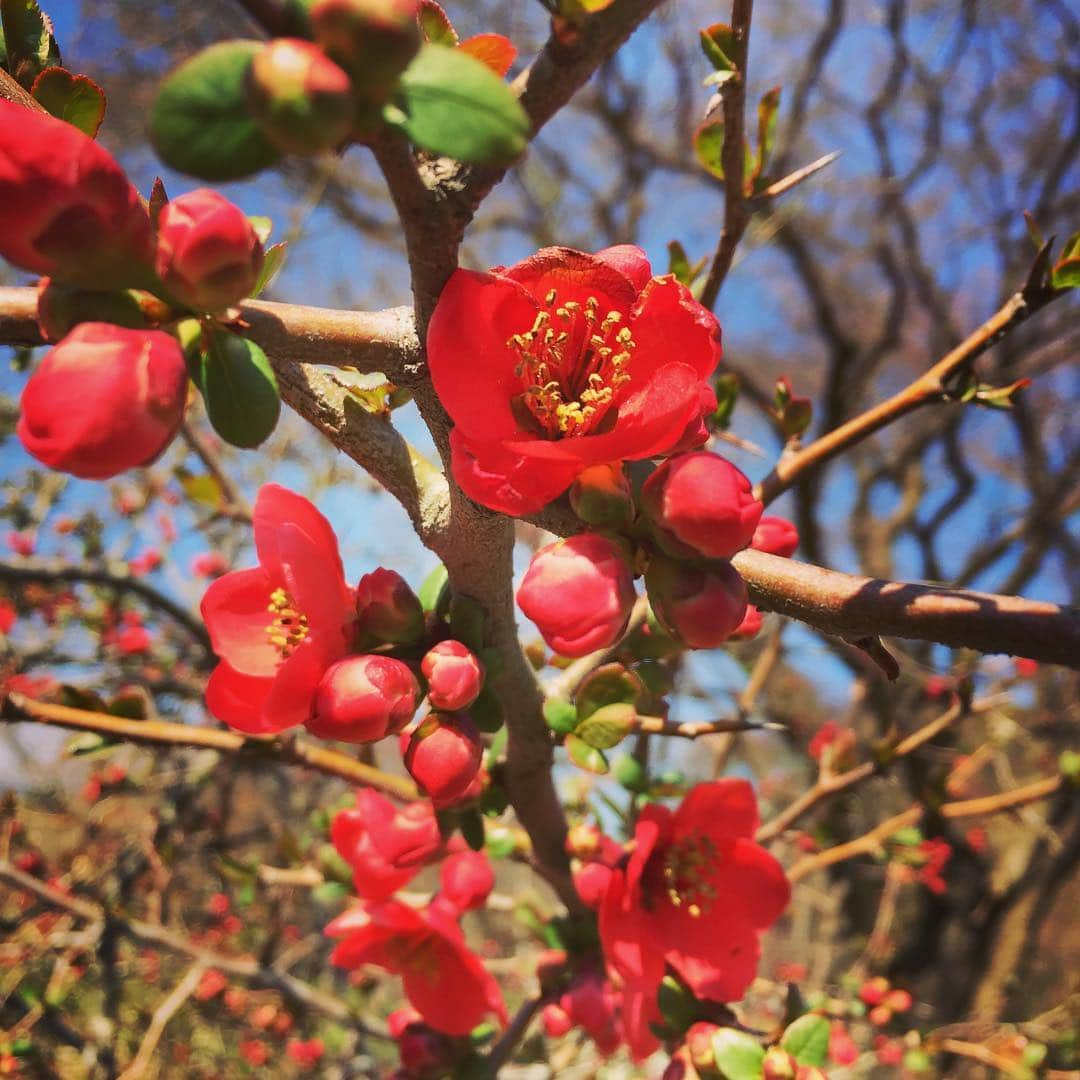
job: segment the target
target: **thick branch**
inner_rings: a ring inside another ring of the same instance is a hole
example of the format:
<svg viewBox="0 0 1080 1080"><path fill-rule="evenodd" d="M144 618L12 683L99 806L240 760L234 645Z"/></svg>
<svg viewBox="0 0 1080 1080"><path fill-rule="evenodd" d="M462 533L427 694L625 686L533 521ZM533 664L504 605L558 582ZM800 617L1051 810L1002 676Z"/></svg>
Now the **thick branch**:
<svg viewBox="0 0 1080 1080"><path fill-rule="evenodd" d="M985 653L1006 653L1080 669L1080 609L1014 597L853 576L748 549L736 555L732 562L748 585L751 601L760 607L803 621L827 633L848 639L878 636L892 636L969 648Z"/></svg>
<svg viewBox="0 0 1080 1080"><path fill-rule="evenodd" d="M269 739L250 738L233 731L163 721L135 720L38 701L17 693L9 693L0 707L0 718L9 723L32 722L75 730L95 732L107 737L143 745L206 749L247 756L252 760L270 761L299 766L358 785L374 787L398 798L409 800L419 798L416 787L409 779L382 772L343 753L285 735Z"/></svg>

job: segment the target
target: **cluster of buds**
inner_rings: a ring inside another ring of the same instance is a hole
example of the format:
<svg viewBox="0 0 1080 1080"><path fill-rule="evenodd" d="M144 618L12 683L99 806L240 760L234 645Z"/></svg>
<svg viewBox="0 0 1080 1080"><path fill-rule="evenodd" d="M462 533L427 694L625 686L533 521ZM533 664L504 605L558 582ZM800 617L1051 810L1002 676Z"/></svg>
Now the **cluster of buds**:
<svg viewBox="0 0 1080 1080"><path fill-rule="evenodd" d="M543 548L534 557L518 592L518 606L537 626L546 643L562 656L577 657L614 644L625 631L635 597L633 578L643 570L650 606L661 628L680 645L696 649L713 648L734 637L750 637L761 627L761 614L749 605L745 585L729 559L748 545L775 555L791 556L799 540L793 526L781 518L762 518L762 507L745 475L723 458L708 451L693 451L668 458L645 480L637 494L619 464L592 466L581 472L570 490L571 504L590 531Z"/></svg>
<svg viewBox="0 0 1080 1080"><path fill-rule="evenodd" d="M56 344L35 369L24 390L17 432L27 451L47 466L85 479L105 479L155 460L180 428L188 396L188 364L174 328L188 314L218 315L248 296L255 288L263 266L263 245L247 216L224 197L202 188L159 206L153 216L113 156L69 123L0 100L0 254L16 266L44 276L39 287L38 312L42 337Z"/></svg>

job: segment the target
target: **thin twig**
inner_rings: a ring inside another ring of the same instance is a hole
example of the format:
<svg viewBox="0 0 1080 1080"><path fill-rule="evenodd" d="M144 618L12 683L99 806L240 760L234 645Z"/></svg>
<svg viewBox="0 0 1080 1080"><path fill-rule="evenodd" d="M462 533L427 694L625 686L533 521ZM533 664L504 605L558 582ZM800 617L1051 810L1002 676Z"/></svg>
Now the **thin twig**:
<svg viewBox="0 0 1080 1080"><path fill-rule="evenodd" d="M207 968L202 961L196 960L170 993L161 1002L155 1010L135 1057L121 1074L119 1080L140 1080L150 1066L154 1053L169 1022L195 992Z"/></svg>

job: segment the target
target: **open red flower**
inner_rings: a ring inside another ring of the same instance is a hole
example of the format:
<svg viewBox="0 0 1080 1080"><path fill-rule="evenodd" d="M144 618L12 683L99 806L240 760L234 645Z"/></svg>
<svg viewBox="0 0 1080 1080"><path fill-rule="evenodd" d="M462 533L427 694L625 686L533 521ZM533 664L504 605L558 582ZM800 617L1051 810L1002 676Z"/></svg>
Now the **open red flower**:
<svg viewBox="0 0 1080 1080"><path fill-rule="evenodd" d="M405 997L431 1027L448 1035L466 1035L491 1012L505 1024L507 1011L497 984L476 955L469 950L453 916L436 905L420 911L396 901L358 905L332 921L326 928L327 935L341 938L331 955L332 962L350 970L370 963L402 977Z"/></svg>
<svg viewBox="0 0 1080 1080"><path fill-rule="evenodd" d="M427 342L431 374L438 394L455 424L451 437L453 475L469 497L486 506L515 516L535 511L562 493L585 466L630 459L646 459L705 439L702 415L716 404L707 380L720 358L719 328L714 318L673 276L655 277L642 250L624 244L592 255L565 248L546 248L517 265L484 273L458 269L447 283L431 320Z"/></svg>
<svg viewBox="0 0 1080 1080"><path fill-rule="evenodd" d="M754 791L747 781L730 779L696 785L675 812L657 804L646 807L637 820L633 848L625 864L612 872L600 910L600 936L608 969L625 986L624 1005L630 1012L634 1001L646 1012L655 1007L655 992L669 964L697 997L722 1002L739 1000L755 976L759 955L758 935L781 915L789 900L790 886L779 863L752 839L759 821Z"/></svg>
<svg viewBox="0 0 1080 1080"><path fill-rule="evenodd" d="M274 733L307 721L311 716L316 687L329 666L347 653L353 610L353 596L345 581L337 541L329 523L307 499L273 483L262 486L254 507L254 536L260 566L226 574L211 584L200 605L214 651L222 661L210 676L206 692L207 707L216 718L248 734Z"/></svg>

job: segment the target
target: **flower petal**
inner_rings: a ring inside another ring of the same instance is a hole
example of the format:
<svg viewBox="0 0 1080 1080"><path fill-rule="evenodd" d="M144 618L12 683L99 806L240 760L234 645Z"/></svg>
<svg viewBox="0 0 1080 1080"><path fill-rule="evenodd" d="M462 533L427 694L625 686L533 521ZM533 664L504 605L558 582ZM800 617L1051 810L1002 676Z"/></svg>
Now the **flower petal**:
<svg viewBox="0 0 1080 1080"><path fill-rule="evenodd" d="M656 370L666 364L674 357L693 368L700 380L712 375L721 357L720 328L714 316L693 298L688 289L670 276L652 280L643 291L629 322L635 345L628 368L633 386L648 380Z"/></svg>
<svg viewBox="0 0 1080 1080"><path fill-rule="evenodd" d="M267 628L272 619L267 609L275 584L260 567L228 573L214 581L208 588L201 603L200 610L210 636L213 651L239 673L261 677L272 677L281 660L281 655L268 639Z"/></svg>
<svg viewBox="0 0 1080 1080"><path fill-rule="evenodd" d="M588 296L596 296L602 310L616 309L627 315L637 299L639 290L625 272L618 255L612 260L564 247L551 247L543 249L516 265L502 270L500 275L523 285L535 298L543 300L551 289L555 290L560 301L572 299L583 303Z"/></svg>
<svg viewBox="0 0 1080 1080"><path fill-rule="evenodd" d="M310 644L318 647L326 659L326 665L345 654L348 642L347 629L354 612L353 598L342 573L340 558L328 560L313 546L310 536L297 525L287 522L278 526L276 533L277 552L282 565L285 584L298 610L307 620ZM334 554L337 555L337 542L334 538Z"/></svg>
<svg viewBox="0 0 1080 1080"><path fill-rule="evenodd" d="M646 287L653 275L649 261L645 253L640 247L630 244L623 244L609 247L598 252L595 257L620 271L632 284L639 293Z"/></svg>
<svg viewBox="0 0 1080 1080"><path fill-rule="evenodd" d="M321 562L330 569L336 569L337 574L344 579L344 574L336 536L329 522L308 499L277 484L269 483L261 486L253 511L255 542L260 564L270 577L283 578L282 564L278 541L278 529L287 524L298 528L306 537L310 546L309 558Z"/></svg>
<svg viewBox="0 0 1080 1080"><path fill-rule="evenodd" d="M748 924L731 918L725 911L723 920L706 916L695 919L683 910L663 905L674 917L664 920L662 933L667 944L667 959L697 997L724 1002L739 1001L755 978L760 954L758 935Z"/></svg>
<svg viewBox="0 0 1080 1080"><path fill-rule="evenodd" d="M269 723L276 725L275 731L307 722L311 715L315 691L322 677L333 658L327 659L325 653L313 643L303 643L286 659L281 663L263 708L264 715Z"/></svg>
<svg viewBox="0 0 1080 1080"><path fill-rule="evenodd" d="M214 717L231 727L250 735L274 734L292 725L292 721L280 723L275 718L264 715L264 706L273 686L274 679L241 674L222 661L213 671L208 681L205 693L206 707Z"/></svg>
<svg viewBox="0 0 1080 1080"><path fill-rule="evenodd" d="M519 433L520 425L511 408L511 399L522 392L521 381L515 373L517 356L506 344L512 335L530 331L539 307L534 298L519 285L504 276L457 269L444 287L429 325L427 340L430 373L437 395L461 433L477 440L501 439Z"/></svg>
<svg viewBox="0 0 1080 1080"><path fill-rule="evenodd" d="M479 504L512 516L519 516L537 511L560 495L570 486L582 465L573 456L541 462L526 457L507 448L507 444L487 442L470 442L460 429L456 428L450 433L451 465L454 478L466 495Z"/></svg>

